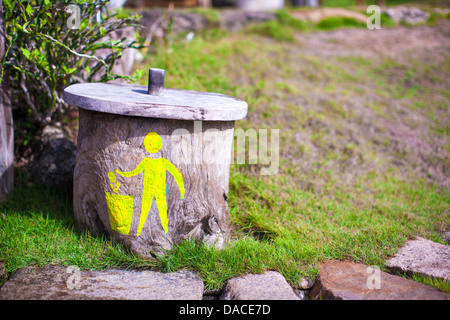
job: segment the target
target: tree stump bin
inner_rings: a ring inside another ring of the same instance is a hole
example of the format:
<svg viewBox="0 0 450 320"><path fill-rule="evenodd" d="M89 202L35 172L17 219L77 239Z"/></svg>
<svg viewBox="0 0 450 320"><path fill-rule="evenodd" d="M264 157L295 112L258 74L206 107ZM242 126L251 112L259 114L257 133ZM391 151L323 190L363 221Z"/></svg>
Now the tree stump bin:
<svg viewBox="0 0 450 320"><path fill-rule="evenodd" d="M231 155L235 120L244 118L247 113L247 103L238 99L220 94L163 88L164 70L150 69L149 86L95 83L75 84L65 89L64 98L67 103L79 107L79 123L78 146L74 176L74 186L73 197L75 222L83 230L87 229L94 234L107 233L115 240L130 248L134 253L143 256L160 254L182 240L191 239L221 248L226 240L229 226L229 209L227 204Z"/></svg>

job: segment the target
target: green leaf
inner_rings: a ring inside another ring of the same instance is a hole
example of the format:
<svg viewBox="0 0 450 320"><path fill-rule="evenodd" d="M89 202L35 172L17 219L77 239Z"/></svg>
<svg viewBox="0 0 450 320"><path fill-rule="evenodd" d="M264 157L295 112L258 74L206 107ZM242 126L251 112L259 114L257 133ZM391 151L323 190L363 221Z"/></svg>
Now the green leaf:
<svg viewBox="0 0 450 320"><path fill-rule="evenodd" d="M89 22L90 21L86 18L87 19L83 19L80 24L79 30L82 31L88 26Z"/></svg>
<svg viewBox="0 0 450 320"><path fill-rule="evenodd" d="M25 56L27 59L31 59L31 52L28 50L24 48L20 48L22 52Z"/></svg>
<svg viewBox="0 0 450 320"><path fill-rule="evenodd" d="M28 4L26 10L26 12L29 13L27 14L31 16L34 12L34 10L28 2Z"/></svg>
<svg viewBox="0 0 450 320"><path fill-rule="evenodd" d="M104 27L100 27L99 30L102 36L105 36L106 35L106 31Z"/></svg>
<svg viewBox="0 0 450 320"><path fill-rule="evenodd" d="M22 31L23 31L23 29L22 25L18 24L20 23L15 23L16 28L17 28Z"/></svg>
<svg viewBox="0 0 450 320"><path fill-rule="evenodd" d="M22 27L23 27L23 29L25 32L28 31L27 28L31 21L27 21Z"/></svg>

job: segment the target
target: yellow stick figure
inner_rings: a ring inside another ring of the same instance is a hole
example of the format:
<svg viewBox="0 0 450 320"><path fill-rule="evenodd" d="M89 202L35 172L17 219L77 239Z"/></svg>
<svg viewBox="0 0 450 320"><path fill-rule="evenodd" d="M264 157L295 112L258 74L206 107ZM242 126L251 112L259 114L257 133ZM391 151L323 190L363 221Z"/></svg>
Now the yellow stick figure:
<svg viewBox="0 0 450 320"><path fill-rule="evenodd" d="M184 198L185 189L182 175L178 170L171 162L164 158L153 159L145 157L135 169L129 172L123 172L116 170L118 174L124 177L130 177L135 176L144 171L143 188L142 203L141 212L137 234L139 236L149 213L152 204L153 198L155 198L162 226L166 234L168 233L168 222L166 196L166 170L170 172L174 178L180 190L181 199ZM160 136L154 132L149 132L144 139L144 146L148 153L157 153L162 147L162 141Z"/></svg>

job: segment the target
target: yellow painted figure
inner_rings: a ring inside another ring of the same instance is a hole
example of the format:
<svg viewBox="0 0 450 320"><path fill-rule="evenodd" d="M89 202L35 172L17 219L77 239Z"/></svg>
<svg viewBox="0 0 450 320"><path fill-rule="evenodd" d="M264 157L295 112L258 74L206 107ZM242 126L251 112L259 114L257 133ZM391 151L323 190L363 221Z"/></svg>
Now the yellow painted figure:
<svg viewBox="0 0 450 320"><path fill-rule="evenodd" d="M154 198L156 199L156 203L159 213L162 226L166 234L168 233L168 222L166 196L166 170L170 172L174 178L180 190L181 199L184 198L185 189L182 175L178 170L171 162L164 158L153 159L145 157L135 169L129 172L123 172L116 170L118 174L124 177L130 177L135 176L144 171L143 185L142 202L141 212L137 234L139 236L147 218ZM162 141L160 136L155 131L147 134L144 140L144 146L148 153L157 153L162 147Z"/></svg>

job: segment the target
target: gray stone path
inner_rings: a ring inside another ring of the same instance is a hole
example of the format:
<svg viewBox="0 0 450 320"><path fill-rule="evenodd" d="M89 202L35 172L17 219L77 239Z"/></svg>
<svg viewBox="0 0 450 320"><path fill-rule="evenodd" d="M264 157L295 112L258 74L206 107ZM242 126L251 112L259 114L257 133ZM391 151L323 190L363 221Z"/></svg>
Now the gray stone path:
<svg viewBox="0 0 450 320"><path fill-rule="evenodd" d="M379 269L362 264L346 261L330 261L325 263L320 267L319 278L310 293L310 299L317 300L448 300L450 295L435 288L403 277L390 274L380 271Z"/></svg>
<svg viewBox="0 0 450 320"><path fill-rule="evenodd" d="M96 271L79 271L73 268L68 268L57 266L47 266L42 268L28 267L17 271L0 289L0 300L133 300L202 300L204 288L202 279L193 272L184 271L173 273L165 273L150 271L134 271L118 270Z"/></svg>
<svg viewBox="0 0 450 320"><path fill-rule="evenodd" d="M397 272L412 273L439 278L450 281L450 246L441 244L422 238L417 238L417 239L409 241L406 244L394 257L387 261L387 266L393 271Z"/></svg>
<svg viewBox="0 0 450 320"><path fill-rule="evenodd" d="M262 274L251 274L240 277L233 278L228 281L223 291L221 298L223 300L300 300L286 280L280 273L273 271L269 271Z"/></svg>
<svg viewBox="0 0 450 320"><path fill-rule="evenodd" d="M103 299L140 300L200 300L204 299L239 300L302 300L307 299L398 300L450 300L450 294L412 280L383 272L376 268L349 261L327 261L322 264L319 270L319 277L313 287L311 281L305 280L300 284L300 288L312 290L294 290L280 273L273 271L268 271L262 274L250 274L228 280L222 291L212 296L205 292L203 282L199 275L190 271L181 271L174 273L164 273L152 271L111 270L103 271L80 271L75 268L69 268L51 265L43 267L28 267L17 271L0 289L0 300L32 300L99 300ZM407 242L403 248L387 262L391 269L418 273L448 280L450 268L449 246L438 244L422 238ZM4 277L4 264L0 262L0 277Z"/></svg>

